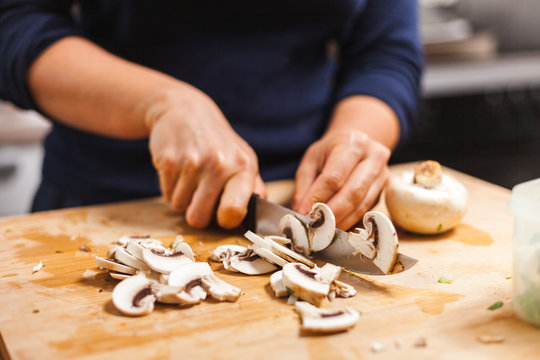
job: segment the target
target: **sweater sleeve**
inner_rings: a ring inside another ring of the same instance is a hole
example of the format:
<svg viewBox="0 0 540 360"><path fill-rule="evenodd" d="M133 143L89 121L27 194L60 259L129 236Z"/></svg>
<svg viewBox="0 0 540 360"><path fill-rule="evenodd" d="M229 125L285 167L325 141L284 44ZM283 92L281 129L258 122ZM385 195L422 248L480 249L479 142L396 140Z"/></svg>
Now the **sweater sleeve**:
<svg viewBox="0 0 540 360"><path fill-rule="evenodd" d="M0 0L0 98L10 101L23 109L36 109L27 84L27 72L34 60L49 46L56 41L67 36L82 36L81 31L74 26L71 15L72 1L62 0Z"/></svg>
<svg viewBox="0 0 540 360"><path fill-rule="evenodd" d="M346 97L354 95L368 95L378 98L390 106L396 114L399 120L401 133L400 144L407 138L411 122L416 115L418 103L420 82L422 67L421 45L418 32L418 9L417 0L368 0L364 8L358 9L358 13L346 34L340 41L340 61L336 87L336 102Z"/></svg>

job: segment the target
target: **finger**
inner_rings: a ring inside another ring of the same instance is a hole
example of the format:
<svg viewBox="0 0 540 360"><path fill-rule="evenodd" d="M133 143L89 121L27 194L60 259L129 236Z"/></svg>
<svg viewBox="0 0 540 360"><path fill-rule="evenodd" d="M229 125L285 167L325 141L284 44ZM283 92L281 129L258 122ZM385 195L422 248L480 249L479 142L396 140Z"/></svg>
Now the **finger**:
<svg viewBox="0 0 540 360"><path fill-rule="evenodd" d="M224 177L216 176L213 174L207 174L199 183L197 188L194 193L191 202L188 207L186 213L186 220L188 224L194 227L199 228L207 227L211 220L215 210L218 200L223 188L225 181Z"/></svg>
<svg viewBox="0 0 540 360"><path fill-rule="evenodd" d="M384 186L388 178L388 170L386 167L377 178L373 182L372 186L368 190L361 203L350 212L346 217L339 221L336 221L337 227L344 230L347 230L354 226L361 221L365 213L375 205Z"/></svg>
<svg viewBox="0 0 540 360"><path fill-rule="evenodd" d="M254 193L259 195L262 198L266 199L267 197L266 186L260 175L258 175L255 181L255 186L253 191Z"/></svg>
<svg viewBox="0 0 540 360"><path fill-rule="evenodd" d="M162 169L164 170L158 170L158 174L161 192L164 199L168 202L170 202L173 193L178 176L178 171L175 169L166 169L168 170Z"/></svg>
<svg viewBox="0 0 540 360"><path fill-rule="evenodd" d="M341 190L348 180L352 172L364 155L364 151L352 151L343 146L335 149L330 154L324 165L323 169L310 188L302 201L300 207L301 213L306 213L314 203L321 202L325 203Z"/></svg>
<svg viewBox="0 0 540 360"><path fill-rule="evenodd" d="M249 171L242 171L232 176L226 183L220 200L220 201L217 213L218 224L223 228L230 229L237 227L243 220L247 212L247 206L254 189L254 186L257 180L253 173Z"/></svg>
<svg viewBox="0 0 540 360"><path fill-rule="evenodd" d="M182 214L185 213L188 206L191 201L198 184L198 168L193 165L186 165L179 176L170 201L172 209Z"/></svg>
<svg viewBox="0 0 540 360"><path fill-rule="evenodd" d="M311 146L302 159L296 173L295 180L295 189L293 199L291 205L292 209L301 213L307 213L302 211L301 210L301 204L309 189L315 180L320 170L322 160L319 154L320 152L317 147Z"/></svg>

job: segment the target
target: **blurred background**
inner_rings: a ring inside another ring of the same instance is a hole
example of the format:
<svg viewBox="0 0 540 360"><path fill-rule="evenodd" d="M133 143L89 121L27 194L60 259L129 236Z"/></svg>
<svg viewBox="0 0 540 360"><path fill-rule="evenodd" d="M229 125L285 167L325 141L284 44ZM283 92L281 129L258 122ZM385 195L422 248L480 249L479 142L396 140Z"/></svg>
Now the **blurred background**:
<svg viewBox="0 0 540 360"><path fill-rule="evenodd" d="M411 141L391 158L392 163L430 159L438 160L444 165L508 188L527 180L540 177L540 0L421 0L421 31L426 59L426 67L423 83L423 97L419 116L413 125ZM36 113L18 110L10 104L0 102L0 216L16 215L27 212L40 179L42 152L41 143L50 125Z"/></svg>

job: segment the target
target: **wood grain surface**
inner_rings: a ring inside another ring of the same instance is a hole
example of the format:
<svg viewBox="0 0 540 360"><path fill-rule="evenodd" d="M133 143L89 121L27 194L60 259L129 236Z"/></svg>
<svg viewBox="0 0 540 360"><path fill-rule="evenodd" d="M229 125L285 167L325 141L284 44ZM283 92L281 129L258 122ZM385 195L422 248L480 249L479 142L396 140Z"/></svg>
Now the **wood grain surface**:
<svg viewBox="0 0 540 360"><path fill-rule="evenodd" d="M112 306L111 293L117 281L108 279L95 265L94 255L102 256L118 237L125 234L152 235L168 245L177 234L183 234L200 261L206 261L211 250L222 244L249 244L240 234L217 229L200 231L191 228L160 199L154 199L39 213L26 216L0 219L0 353L7 359L257 359L452 359L535 359L540 357L540 331L518 319L512 309L511 291L512 259L512 218L507 208L510 191L457 172L450 172L467 186L470 194L469 209L463 222L456 230L436 236L419 236L400 232L400 251L420 260L415 266L403 273L387 276L368 276L354 277L346 273L340 278L358 289L357 297L324 302L324 308L349 306L361 312L360 320L352 331L324 336L314 336L300 332L300 321L292 306L272 295L268 285L268 275L249 276L228 272L219 264L210 264L220 277L243 290L245 294L234 304L209 301L187 308L158 304L152 314L137 318L123 316ZM290 196L293 185L289 182L269 184L270 197L284 204ZM483 335L503 335L504 343L484 344L476 339ZM390 168L395 174L412 167L410 163ZM504 307L493 311L486 309L496 301L504 301ZM94 279L85 279L82 274L87 270L99 272ZM376 342L384 346L380 352L372 352L371 345ZM44 265L41 270L32 275L32 267L42 261ZM425 338L426 346L414 346L418 338ZM437 281L442 277L451 280L450 284ZM91 252L80 251L82 245L89 247Z"/></svg>

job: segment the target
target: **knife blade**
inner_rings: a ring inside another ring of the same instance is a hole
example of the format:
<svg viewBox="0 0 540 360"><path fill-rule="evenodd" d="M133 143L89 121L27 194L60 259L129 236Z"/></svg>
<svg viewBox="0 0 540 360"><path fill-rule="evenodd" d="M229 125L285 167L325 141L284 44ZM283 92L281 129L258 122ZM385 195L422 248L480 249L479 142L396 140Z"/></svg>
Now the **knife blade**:
<svg viewBox="0 0 540 360"><path fill-rule="evenodd" d="M279 234L278 228L280 220L285 214L290 214L297 217L305 226L314 220L306 216L285 207L261 198L255 194L251 198L248 207L248 211L244 225L247 229L261 235L275 235ZM333 240L330 246L320 252L312 253L314 258L335 264L349 270L364 274L375 275L386 275L369 259L352 255L356 250L347 241L348 233L337 228ZM415 264L417 260L404 254L398 253L397 261L403 266L403 271L407 270Z"/></svg>

